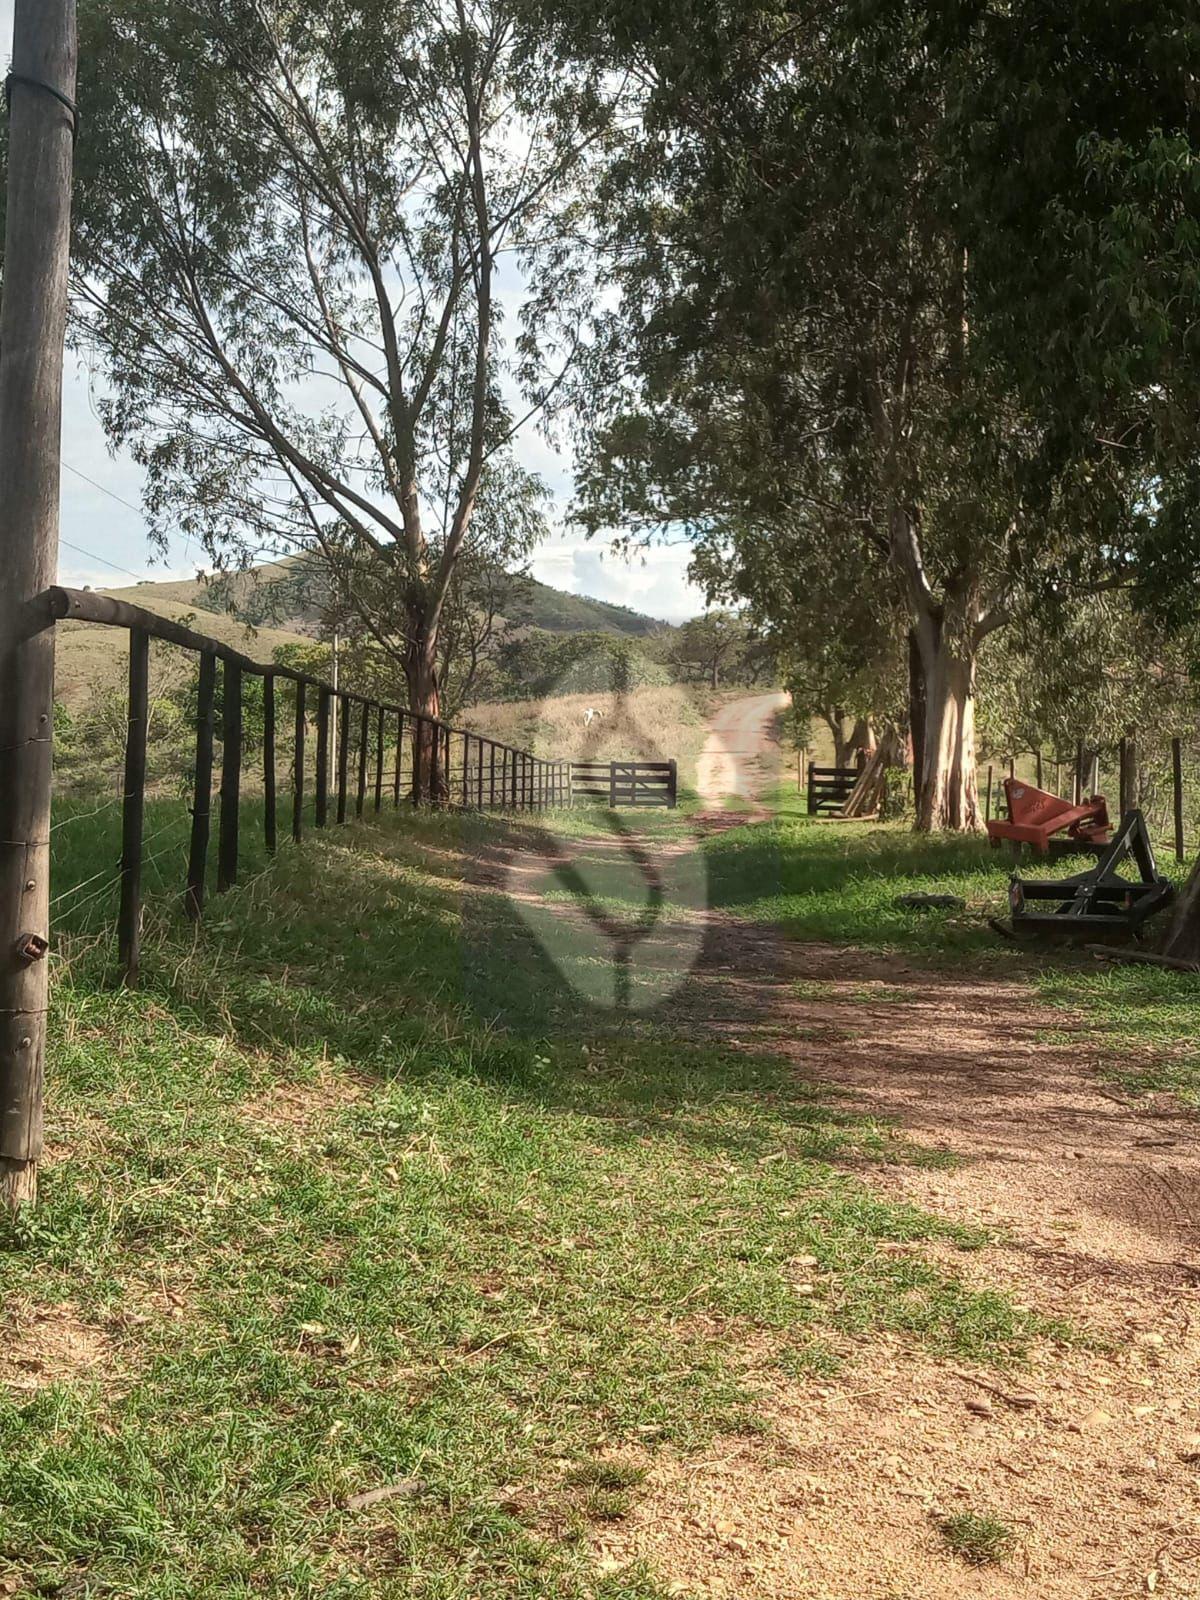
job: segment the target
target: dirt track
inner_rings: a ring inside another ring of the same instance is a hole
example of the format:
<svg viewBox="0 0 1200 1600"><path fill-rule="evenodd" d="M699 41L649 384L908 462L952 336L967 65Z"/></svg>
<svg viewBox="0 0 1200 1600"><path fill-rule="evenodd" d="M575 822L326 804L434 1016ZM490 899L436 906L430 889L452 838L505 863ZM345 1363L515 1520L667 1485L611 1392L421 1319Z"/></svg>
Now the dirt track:
<svg viewBox="0 0 1200 1600"><path fill-rule="evenodd" d="M845 1376L833 1382L788 1383L749 1346L733 1354L759 1381L771 1432L766 1440L731 1439L700 1461L659 1461L645 1502L597 1551L603 1562L646 1556L683 1593L755 1600L953 1600L958 1597L1200 1596L1200 1173L1193 1120L1166 1097L1132 1104L1103 1084L1087 1051L1045 1042L1046 1030L1070 1030L1072 1021L1037 1003L1024 986L927 973L906 962L791 942L770 929L702 910L698 960L665 1009L682 1030L788 1056L805 1077L850 1091L861 1110L898 1121L909 1138L963 1158L956 1170L894 1167L862 1176L944 1217L987 1225L1001 1242L951 1263L977 1287L1004 1289L1020 1303L1067 1319L1100 1341L1101 1349L1046 1347L1028 1370L1002 1377L913 1353L899 1343L871 1339L851 1353ZM723 708L701 766L701 790L715 808L729 794L752 799L776 767L769 731L782 697L759 696ZM943 1548L936 1519L960 1509L999 1515L1019 1532L1019 1548L1001 1567L967 1568ZM730 825L729 811L712 810L701 825Z"/></svg>

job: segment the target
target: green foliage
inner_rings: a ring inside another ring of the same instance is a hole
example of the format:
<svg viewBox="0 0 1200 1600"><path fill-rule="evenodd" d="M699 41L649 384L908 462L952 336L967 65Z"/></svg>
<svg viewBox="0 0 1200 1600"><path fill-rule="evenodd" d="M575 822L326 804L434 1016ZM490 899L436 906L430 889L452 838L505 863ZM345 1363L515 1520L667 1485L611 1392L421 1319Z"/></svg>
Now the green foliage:
<svg viewBox="0 0 1200 1600"><path fill-rule="evenodd" d="M684 623L667 643L666 658L681 681L703 683L714 689L724 686L752 683L772 669L772 652L769 644L755 637L747 618L736 612L714 609Z"/></svg>
<svg viewBox="0 0 1200 1600"><path fill-rule="evenodd" d="M580 693L624 693L643 686L668 684L670 674L627 636L590 631L565 636L532 630L503 642L496 653L494 685L499 697L533 698Z"/></svg>

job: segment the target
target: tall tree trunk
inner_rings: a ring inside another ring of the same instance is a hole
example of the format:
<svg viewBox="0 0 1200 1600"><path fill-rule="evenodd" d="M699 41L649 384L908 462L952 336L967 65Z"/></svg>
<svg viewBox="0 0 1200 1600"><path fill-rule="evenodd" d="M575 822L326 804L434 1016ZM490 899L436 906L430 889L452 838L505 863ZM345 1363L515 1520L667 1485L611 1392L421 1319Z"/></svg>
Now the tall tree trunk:
<svg viewBox="0 0 1200 1600"><path fill-rule="evenodd" d="M437 654L438 634L428 628L423 615L409 611L409 641L405 657L405 671L410 707L424 717L435 719L440 718L440 699ZM430 723L420 722L415 726L413 802L440 804L446 799L448 789L436 755L439 749L437 731Z"/></svg>
<svg viewBox="0 0 1200 1600"><path fill-rule="evenodd" d="M976 780L974 685L974 649L961 638L941 628L933 653L932 670L926 673L927 698L923 766L916 826L922 831L976 831L981 827Z"/></svg>
<svg viewBox="0 0 1200 1600"><path fill-rule="evenodd" d="M911 744L914 810L917 817L921 814L924 774L927 711L926 704L926 681L919 640L915 629L910 629L908 636L908 667L909 677L908 700L908 731Z"/></svg>

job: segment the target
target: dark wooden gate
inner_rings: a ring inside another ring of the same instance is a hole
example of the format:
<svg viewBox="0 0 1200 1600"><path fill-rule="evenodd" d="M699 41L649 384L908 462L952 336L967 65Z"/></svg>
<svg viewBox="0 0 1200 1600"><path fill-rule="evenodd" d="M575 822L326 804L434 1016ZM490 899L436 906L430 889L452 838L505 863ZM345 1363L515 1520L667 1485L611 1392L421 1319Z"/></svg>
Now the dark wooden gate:
<svg viewBox="0 0 1200 1600"><path fill-rule="evenodd" d="M809 815L838 812L842 809L856 785L861 774L860 768L843 768L810 766L808 777L807 811Z"/></svg>
<svg viewBox="0 0 1200 1600"><path fill-rule="evenodd" d="M675 808L677 804L677 764L674 760L659 762L633 760L629 761L572 761L570 771L572 801L612 807L658 807Z"/></svg>

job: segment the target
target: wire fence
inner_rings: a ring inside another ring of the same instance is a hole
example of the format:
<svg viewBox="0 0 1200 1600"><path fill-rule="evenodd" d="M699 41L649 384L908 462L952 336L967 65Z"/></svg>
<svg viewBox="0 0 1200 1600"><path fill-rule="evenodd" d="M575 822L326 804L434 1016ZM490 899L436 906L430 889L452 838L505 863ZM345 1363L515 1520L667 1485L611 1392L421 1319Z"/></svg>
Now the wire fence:
<svg viewBox="0 0 1200 1600"><path fill-rule="evenodd" d="M129 639L127 691L103 695L87 718L60 733L52 841L55 880L68 885L51 898L51 919L72 932L94 932L116 920L120 966L127 982L138 977L144 897L177 893L189 918L202 918L207 898L235 885L241 873L268 861L285 836L298 844L307 833L410 804L492 811L539 812L571 803L570 762L545 758L404 707L331 685L291 667L255 662L232 647L135 606L90 592L56 588L48 596L52 616L126 631Z"/></svg>

